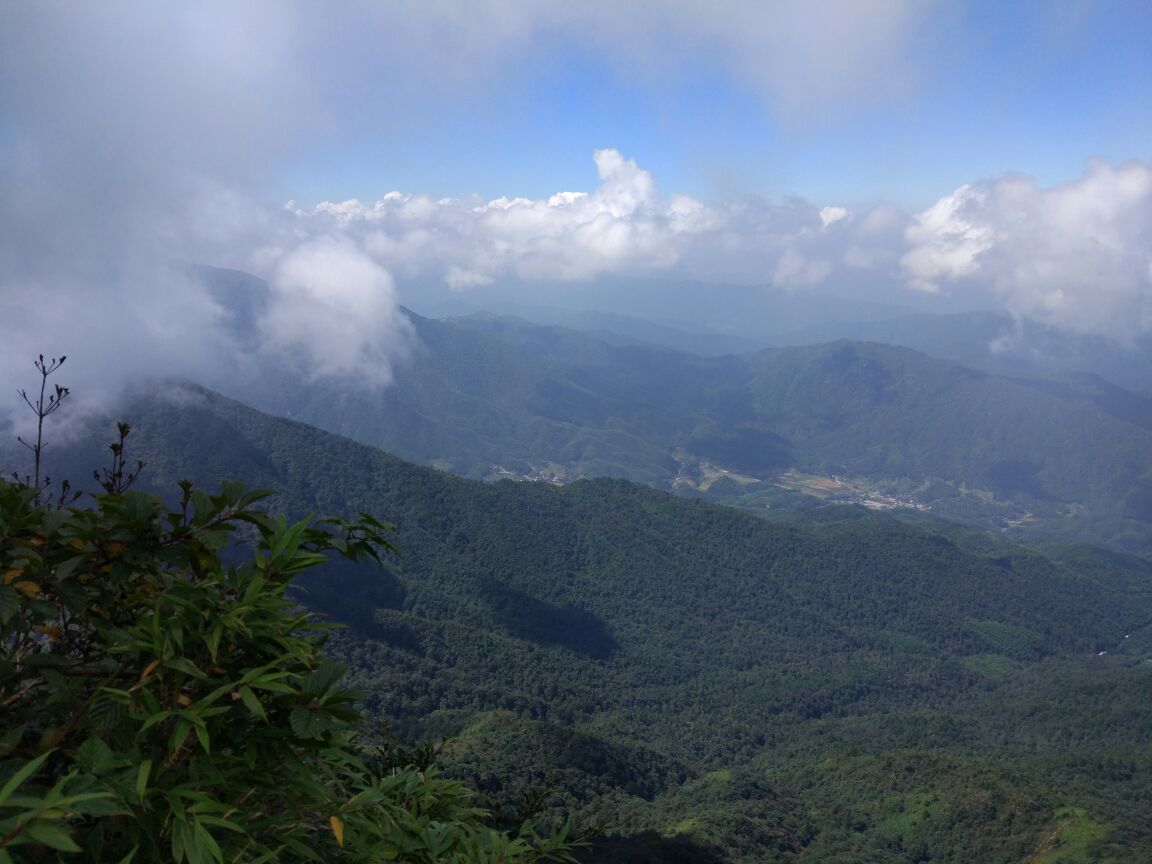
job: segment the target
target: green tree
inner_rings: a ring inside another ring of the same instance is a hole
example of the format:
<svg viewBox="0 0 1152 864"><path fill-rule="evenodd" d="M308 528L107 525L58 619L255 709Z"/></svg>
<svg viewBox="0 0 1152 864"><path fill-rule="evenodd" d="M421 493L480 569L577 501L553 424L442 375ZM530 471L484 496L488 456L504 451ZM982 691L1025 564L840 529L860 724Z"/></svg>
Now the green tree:
<svg viewBox="0 0 1152 864"><path fill-rule="evenodd" d="M48 507L34 484L0 480L0 863L56 860L143 862L305 861L502 862L569 860L562 836L544 839L529 825L513 837L489 828L466 787L413 765L379 769L360 742L354 695L341 687L342 668L321 653L327 625L315 622L286 594L292 579L335 554L370 560L389 548L385 525L373 519L284 522L256 508L264 494L226 483L212 496L183 483L179 505L169 508L160 497L110 484L86 506Z"/></svg>

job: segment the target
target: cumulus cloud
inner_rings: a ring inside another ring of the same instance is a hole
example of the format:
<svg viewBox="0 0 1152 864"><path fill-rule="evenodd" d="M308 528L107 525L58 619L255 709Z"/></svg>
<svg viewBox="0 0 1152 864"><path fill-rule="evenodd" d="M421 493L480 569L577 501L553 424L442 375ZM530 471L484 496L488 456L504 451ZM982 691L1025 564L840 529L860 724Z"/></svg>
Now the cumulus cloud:
<svg viewBox="0 0 1152 864"><path fill-rule="evenodd" d="M901 262L908 284L922 292L985 286L1014 312L1081 332L1129 337L1152 330L1152 165L1133 161L1119 166L1097 161L1076 181L1045 188L1026 176L1007 176L993 181L962 186L918 215L905 233L909 248Z"/></svg>
<svg viewBox="0 0 1152 864"><path fill-rule="evenodd" d="M300 232L309 233L337 230L362 238L365 248L386 266L408 275L435 270L454 291L491 283L500 276L550 280L586 279L608 272L669 268L679 260L679 237L706 232L718 223L718 217L701 202L681 196L663 200L650 173L614 149L603 149L593 153L600 183L593 192L558 192L545 199L432 199L422 195L392 192L372 204L359 201L322 202L309 210L295 209Z"/></svg>
<svg viewBox="0 0 1152 864"><path fill-rule="evenodd" d="M975 276L978 272L977 257L992 247L994 240L993 228L982 219L967 214L984 208L987 201L987 191L966 185L941 199L920 214L915 224L906 229L906 237L911 248L903 259L903 266L908 274L910 287L928 293L940 291L940 282Z"/></svg>
<svg viewBox="0 0 1152 864"><path fill-rule="evenodd" d="M826 228L849 217L851 214L847 208L841 207L826 206L820 209L819 214L822 226Z"/></svg>
<svg viewBox="0 0 1152 864"><path fill-rule="evenodd" d="M280 259L271 282L274 300L259 322L266 348L280 351L312 378L327 376L352 376L373 386L392 383L392 364L398 354L406 353L415 338L411 325L396 306L391 276L347 239L327 238L305 243Z"/></svg>
<svg viewBox="0 0 1152 864"><path fill-rule="evenodd" d="M884 207L857 214L841 206L819 207L798 197L777 204L756 199L710 204L686 195L663 195L651 173L615 149L600 149L593 153L599 183L590 191L562 191L545 198L433 199L423 195L391 192L376 201L322 202L309 209L292 206L297 234L314 237L334 232L354 238L383 266L404 279L433 278L455 292L465 292L510 279L536 283L584 281L604 275L671 274L709 280L728 279L766 283L792 289L824 284L836 273L864 269L890 271L899 255L903 222Z"/></svg>

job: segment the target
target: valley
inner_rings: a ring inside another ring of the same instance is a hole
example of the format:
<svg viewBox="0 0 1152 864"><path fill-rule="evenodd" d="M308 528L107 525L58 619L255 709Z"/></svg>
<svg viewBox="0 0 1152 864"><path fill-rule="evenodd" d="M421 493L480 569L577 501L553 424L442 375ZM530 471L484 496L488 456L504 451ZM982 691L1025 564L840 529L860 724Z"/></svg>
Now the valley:
<svg viewBox="0 0 1152 864"><path fill-rule="evenodd" d="M228 394L268 412L297 419L419 462L470 478L535 478L557 483L596 477L618 477L755 509L792 500L774 485L784 473L850 479L855 491L844 490L844 498L881 505L907 499L941 516L1008 533L1026 542L1060 538L1100 543L1137 555L1152 552L1152 400L1090 376L1012 376L968 367L892 345L845 341L707 357L488 313L433 320L408 311L419 345L410 361L396 367L394 384L377 393L350 382L301 378L289 366L258 364L222 388ZM235 312L239 333L267 299L258 282L214 275L219 301ZM782 491L828 493L817 484L785 480Z"/></svg>
<svg viewBox="0 0 1152 864"><path fill-rule="evenodd" d="M886 494L878 489L870 488L860 482L838 477L824 477L816 475L806 475L794 470L789 470L776 479L775 484L780 488L797 490L829 502L845 504L857 504L874 510L889 510L897 508L905 508L921 511L931 510L930 505L918 502L915 497L915 492L901 496Z"/></svg>

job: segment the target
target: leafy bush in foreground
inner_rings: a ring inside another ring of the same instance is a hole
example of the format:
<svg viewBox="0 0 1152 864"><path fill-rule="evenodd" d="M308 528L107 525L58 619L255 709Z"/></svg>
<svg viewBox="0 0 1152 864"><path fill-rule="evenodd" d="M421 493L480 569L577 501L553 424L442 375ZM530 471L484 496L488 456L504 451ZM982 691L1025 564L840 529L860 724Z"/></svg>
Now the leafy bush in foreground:
<svg viewBox="0 0 1152 864"><path fill-rule="evenodd" d="M335 552L354 559L372 558L386 548L385 526L370 518L287 524L253 508L262 495L228 483L217 496L195 491L185 482L179 509L171 510L156 496L109 486L88 508L43 506L36 486L0 480L0 863L58 859L122 862L338 861L462 862L568 860L562 839L542 839L528 826L513 838L488 828L465 787L413 766L374 771L355 739L354 695L339 686L343 670L320 653L325 631L285 595L291 580Z"/></svg>

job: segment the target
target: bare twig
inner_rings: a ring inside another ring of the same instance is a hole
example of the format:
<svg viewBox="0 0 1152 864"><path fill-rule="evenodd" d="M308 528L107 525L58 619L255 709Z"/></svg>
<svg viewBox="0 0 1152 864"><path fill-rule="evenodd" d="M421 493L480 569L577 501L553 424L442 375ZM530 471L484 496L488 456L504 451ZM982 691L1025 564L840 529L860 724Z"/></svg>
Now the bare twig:
<svg viewBox="0 0 1152 864"><path fill-rule="evenodd" d="M33 487L38 504L48 478L41 484L41 468L42 454L45 444L43 437L43 427L44 419L57 411L70 392L68 388L58 385L54 386L54 393L49 393L47 385L48 377L62 366L66 359L66 354L46 361L42 353L34 363L41 376L41 384L39 398L33 401L23 389L16 391L37 417L37 430L35 444L31 443L18 436L17 440L33 453L34 470L33 477Z"/></svg>

